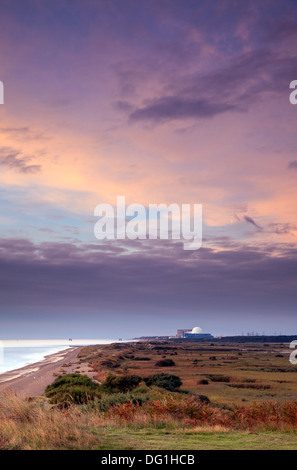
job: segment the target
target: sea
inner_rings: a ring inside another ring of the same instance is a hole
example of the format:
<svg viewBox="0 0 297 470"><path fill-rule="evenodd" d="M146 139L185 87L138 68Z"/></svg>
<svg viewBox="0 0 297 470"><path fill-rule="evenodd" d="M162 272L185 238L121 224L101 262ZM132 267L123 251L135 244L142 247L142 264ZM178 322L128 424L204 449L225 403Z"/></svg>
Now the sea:
<svg viewBox="0 0 297 470"><path fill-rule="evenodd" d="M59 346L55 348L53 347L5 347L1 357L0 368L0 374L26 366L43 360L47 355L54 354L65 349L67 349L71 346L67 346L63 347Z"/></svg>
<svg viewBox="0 0 297 470"><path fill-rule="evenodd" d="M110 344L116 342L120 342L123 340L107 339L71 339L67 340L6 340L0 341L0 374L21 368L25 366L30 365L43 360L46 356L60 352L75 346L83 346L99 344Z"/></svg>

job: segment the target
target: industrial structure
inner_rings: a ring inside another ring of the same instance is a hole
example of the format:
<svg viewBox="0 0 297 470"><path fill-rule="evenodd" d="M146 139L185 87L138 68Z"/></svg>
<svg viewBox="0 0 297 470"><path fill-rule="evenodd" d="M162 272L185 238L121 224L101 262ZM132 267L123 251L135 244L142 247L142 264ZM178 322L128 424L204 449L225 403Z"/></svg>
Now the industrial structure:
<svg viewBox="0 0 297 470"><path fill-rule="evenodd" d="M192 331L191 329L179 329L178 328L176 337L178 338L182 338L184 334L184 333L188 333Z"/></svg>
<svg viewBox="0 0 297 470"><path fill-rule="evenodd" d="M190 338L194 339L213 338L213 336L209 333L203 333L203 330L199 327L195 327L191 330L187 329L181 329L177 330L177 337L182 338Z"/></svg>

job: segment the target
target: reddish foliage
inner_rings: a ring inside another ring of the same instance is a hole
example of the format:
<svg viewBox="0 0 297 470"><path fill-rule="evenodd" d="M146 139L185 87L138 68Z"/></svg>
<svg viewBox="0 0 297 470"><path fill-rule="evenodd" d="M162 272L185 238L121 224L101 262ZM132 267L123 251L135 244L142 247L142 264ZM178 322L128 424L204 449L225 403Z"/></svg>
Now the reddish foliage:
<svg viewBox="0 0 297 470"><path fill-rule="evenodd" d="M278 427L281 425L297 428L297 402L278 403L270 402L255 403L250 406L245 406L237 407L232 410L227 410L212 406L208 404L198 402L193 398L188 398L183 400L167 399L148 402L141 406L131 402L116 406L111 407L109 413L117 416L121 419L127 422L132 421L136 414L139 413L148 416L154 421L171 417L181 424L186 426L207 425L220 425L236 429L250 429L258 426L265 427Z"/></svg>

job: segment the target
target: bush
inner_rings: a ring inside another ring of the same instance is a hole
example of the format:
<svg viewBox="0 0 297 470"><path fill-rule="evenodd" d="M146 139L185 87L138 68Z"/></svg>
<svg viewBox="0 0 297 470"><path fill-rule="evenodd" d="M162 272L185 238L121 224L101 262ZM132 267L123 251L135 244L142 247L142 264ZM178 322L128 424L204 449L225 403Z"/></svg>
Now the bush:
<svg viewBox="0 0 297 470"><path fill-rule="evenodd" d="M131 403L135 405L141 406L145 403L151 400L151 398L147 393L146 395L135 393L125 392L127 393L113 393L108 395L104 395L101 399L95 402L93 406L100 412L107 412L112 407L121 405L125 403Z"/></svg>
<svg viewBox="0 0 297 470"><path fill-rule="evenodd" d="M59 376L55 381L46 388L45 395L50 399L50 403L55 404L60 404L64 406L67 406L72 403L81 404L86 403L96 398L100 398L100 389L99 385L95 383L87 376L73 373L74 374L67 374L63 376Z"/></svg>
<svg viewBox="0 0 297 470"><path fill-rule="evenodd" d="M210 403L210 399L205 395L198 395L198 398L199 402L203 403L204 404L208 404Z"/></svg>
<svg viewBox="0 0 297 470"><path fill-rule="evenodd" d="M141 382L142 378L136 375L130 375L118 376L111 374L109 374L106 379L102 386L103 389L109 392L126 392L132 390L137 387L140 382Z"/></svg>
<svg viewBox="0 0 297 470"><path fill-rule="evenodd" d="M157 361L155 364L155 366L160 367L170 367L175 366L175 362L171 359L164 359Z"/></svg>
<svg viewBox="0 0 297 470"><path fill-rule="evenodd" d="M137 361L149 361L152 359L149 357L145 357L146 356L142 357L134 357L134 360Z"/></svg>
<svg viewBox="0 0 297 470"><path fill-rule="evenodd" d="M120 365L121 365L119 361L112 359L108 359L101 362L101 366L111 369L115 369L120 367Z"/></svg>
<svg viewBox="0 0 297 470"><path fill-rule="evenodd" d="M208 383L210 382L206 379L202 379L198 381L197 384L206 385L210 384Z"/></svg>
<svg viewBox="0 0 297 470"><path fill-rule="evenodd" d="M175 375L162 373L163 374L157 374L146 377L144 380L147 386L152 386L154 385L165 389L171 391L175 391L179 389L182 384L181 378Z"/></svg>
<svg viewBox="0 0 297 470"><path fill-rule="evenodd" d="M229 383L230 381L230 376L226 376L218 374L207 374L209 375L205 375L213 382L225 382Z"/></svg>

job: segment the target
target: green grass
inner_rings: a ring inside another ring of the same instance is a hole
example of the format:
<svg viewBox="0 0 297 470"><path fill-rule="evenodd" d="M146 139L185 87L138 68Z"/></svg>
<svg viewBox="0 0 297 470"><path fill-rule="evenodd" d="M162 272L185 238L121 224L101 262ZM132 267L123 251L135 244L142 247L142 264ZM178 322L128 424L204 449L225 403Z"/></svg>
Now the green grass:
<svg viewBox="0 0 297 470"><path fill-rule="evenodd" d="M251 433L247 431L228 431L222 432L200 431L189 431L153 429L137 429L101 428L93 432L104 440L97 449L104 450L297 450L297 433L275 432L267 432Z"/></svg>

